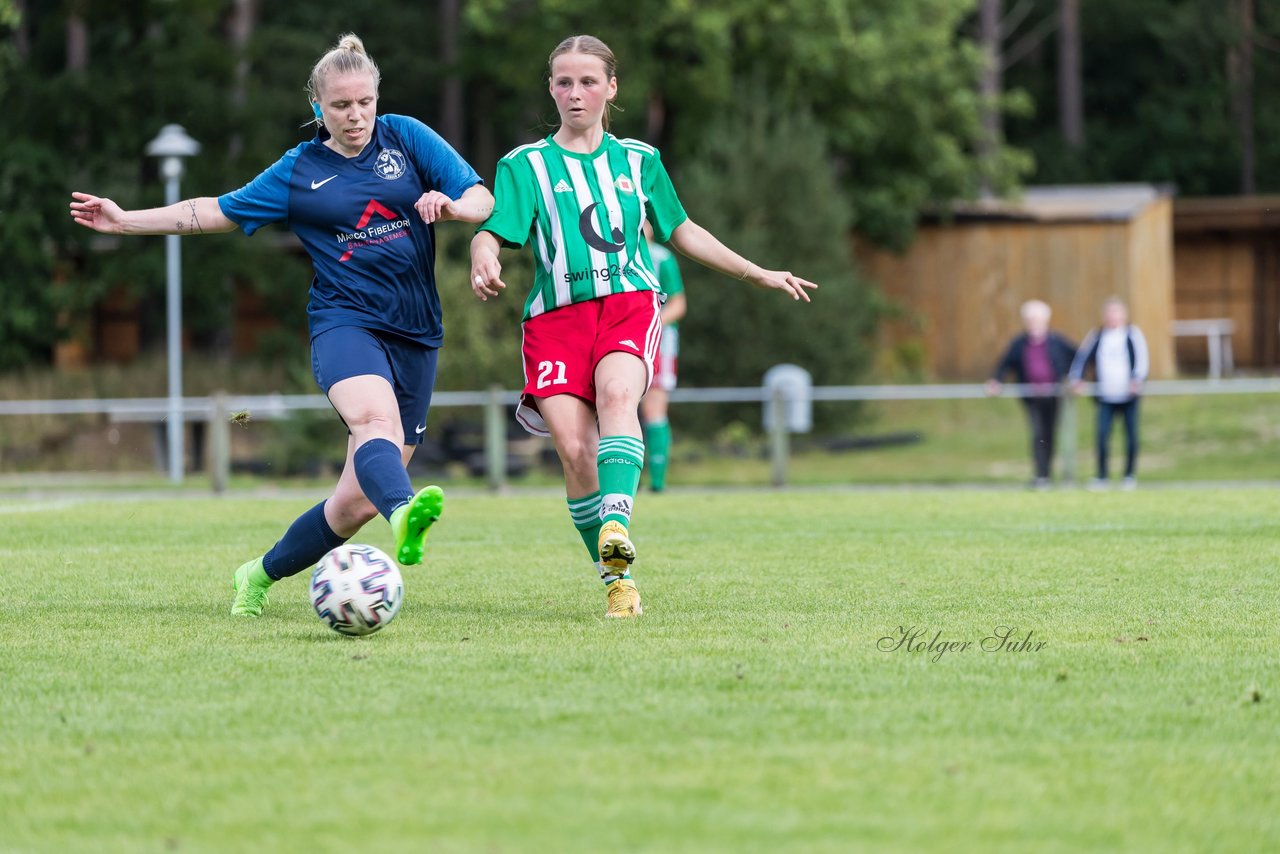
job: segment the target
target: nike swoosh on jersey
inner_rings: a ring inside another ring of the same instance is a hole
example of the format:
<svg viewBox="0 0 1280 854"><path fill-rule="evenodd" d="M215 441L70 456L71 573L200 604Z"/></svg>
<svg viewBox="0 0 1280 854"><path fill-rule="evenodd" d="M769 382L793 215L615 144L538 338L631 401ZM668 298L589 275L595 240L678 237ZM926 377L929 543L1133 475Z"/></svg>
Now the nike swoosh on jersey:
<svg viewBox="0 0 1280 854"><path fill-rule="evenodd" d="M311 189L315 190L337 177L336 174L318 182L313 180L311 184Z"/></svg>
<svg viewBox="0 0 1280 854"><path fill-rule="evenodd" d="M425 430L425 425L415 426L415 433L422 434Z"/></svg>

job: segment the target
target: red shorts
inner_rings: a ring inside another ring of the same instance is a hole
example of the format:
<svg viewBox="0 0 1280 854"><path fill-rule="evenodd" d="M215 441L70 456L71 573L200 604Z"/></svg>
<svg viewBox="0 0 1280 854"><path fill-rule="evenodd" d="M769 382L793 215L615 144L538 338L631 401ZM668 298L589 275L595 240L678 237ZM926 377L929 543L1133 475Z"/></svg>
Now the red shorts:
<svg viewBox="0 0 1280 854"><path fill-rule="evenodd" d="M550 434L537 408L537 399L562 394L570 394L595 404L594 370L597 364L609 352L633 353L644 362L646 370L646 390L653 380L655 360L661 334L660 309L657 292L639 291L612 295L554 309L525 321L523 325L523 354L525 385L516 418L528 432L545 437Z"/></svg>

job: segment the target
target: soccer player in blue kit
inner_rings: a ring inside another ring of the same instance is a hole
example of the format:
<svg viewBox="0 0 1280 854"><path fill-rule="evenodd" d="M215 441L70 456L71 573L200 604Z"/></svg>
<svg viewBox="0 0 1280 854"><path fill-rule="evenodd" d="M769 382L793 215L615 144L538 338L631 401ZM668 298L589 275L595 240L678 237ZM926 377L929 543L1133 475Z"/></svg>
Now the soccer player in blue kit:
<svg viewBox="0 0 1280 854"><path fill-rule="evenodd" d="M308 309L314 377L350 431L345 467L331 496L302 514L271 549L235 571L233 614L257 617L267 603L267 590L275 581L304 571L380 513L392 524L398 562L408 565L421 563L426 532L442 511L443 494L436 485L415 492L405 469L424 432L442 338L441 309L434 279L434 223L449 220L482 223L493 208L493 198L476 173L444 140L416 118L376 114L380 72L357 36L348 33L314 65L307 87L317 126L317 137L294 148L243 188L217 198L195 198L162 208L126 211L107 198L74 192L70 213L78 224L110 234L204 234L242 229L247 235L270 223L281 222L298 236L314 264Z"/></svg>

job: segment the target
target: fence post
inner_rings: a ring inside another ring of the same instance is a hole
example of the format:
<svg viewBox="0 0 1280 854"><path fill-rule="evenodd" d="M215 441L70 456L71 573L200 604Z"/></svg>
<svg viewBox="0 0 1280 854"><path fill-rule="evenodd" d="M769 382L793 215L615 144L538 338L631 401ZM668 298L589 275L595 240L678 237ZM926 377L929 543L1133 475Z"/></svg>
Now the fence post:
<svg viewBox="0 0 1280 854"><path fill-rule="evenodd" d="M771 466L771 482L774 487L786 486L789 451L789 434L786 407L786 397L783 386L780 382L771 388L771 406L769 428L769 443Z"/></svg>
<svg viewBox="0 0 1280 854"><path fill-rule="evenodd" d="M213 492L219 495L224 494L228 487L230 466L230 418L228 410L226 392L219 390L212 395L210 413L207 432L210 450L210 473Z"/></svg>
<svg viewBox="0 0 1280 854"><path fill-rule="evenodd" d="M1061 392L1061 418L1059 432L1060 440L1058 444L1061 476L1064 483L1073 485L1076 480L1077 441L1076 396L1065 385Z"/></svg>
<svg viewBox="0 0 1280 854"><path fill-rule="evenodd" d="M488 400L485 405L485 454L487 478L490 489L496 492L504 491L506 484L507 466L506 435L503 403L502 402L503 390L501 385L490 385Z"/></svg>

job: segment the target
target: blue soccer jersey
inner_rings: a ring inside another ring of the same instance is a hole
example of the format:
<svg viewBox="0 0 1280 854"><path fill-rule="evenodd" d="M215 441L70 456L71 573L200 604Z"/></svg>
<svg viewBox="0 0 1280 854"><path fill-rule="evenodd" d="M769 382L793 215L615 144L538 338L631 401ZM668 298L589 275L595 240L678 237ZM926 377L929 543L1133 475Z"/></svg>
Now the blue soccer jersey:
<svg viewBox="0 0 1280 854"><path fill-rule="evenodd" d="M433 227L423 222L413 206L425 191L436 190L455 200L481 178L441 137L417 119L391 114L377 116L371 141L357 158L346 158L322 144L329 135L322 127L316 138L297 146L244 187L218 198L222 212L248 235L265 225L281 221L298 236L314 264L308 311L311 338L338 326L356 326L387 331L428 346L439 347L442 340L441 308L434 277L435 240Z"/></svg>

